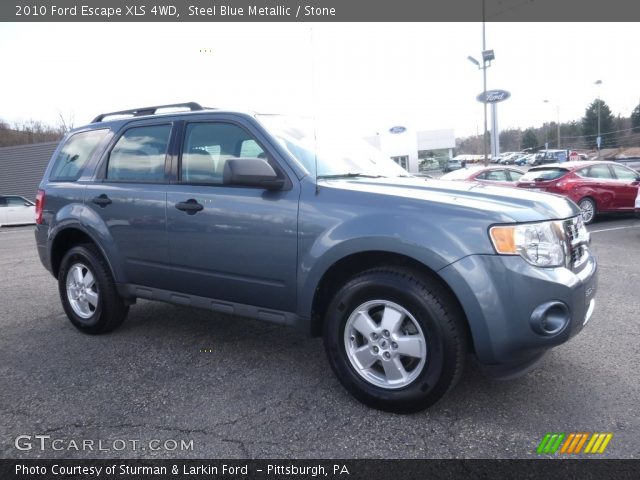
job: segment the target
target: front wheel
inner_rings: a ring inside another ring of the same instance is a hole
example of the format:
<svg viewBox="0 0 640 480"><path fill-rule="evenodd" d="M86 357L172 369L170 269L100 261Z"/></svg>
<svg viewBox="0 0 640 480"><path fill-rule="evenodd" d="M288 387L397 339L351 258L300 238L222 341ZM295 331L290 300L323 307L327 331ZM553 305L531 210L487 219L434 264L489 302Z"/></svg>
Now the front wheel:
<svg viewBox="0 0 640 480"><path fill-rule="evenodd" d="M356 276L340 289L329 306L325 320L324 343L330 365L344 387L355 397L367 405L384 410L402 413L419 411L435 403L453 387L462 373L466 351L466 334L458 307L438 282L411 270L398 267L386 267L366 271Z"/></svg>
<svg viewBox="0 0 640 480"><path fill-rule="evenodd" d="M114 330L125 320L129 308L118 294L110 271L106 263L98 251L91 245L82 245L71 248L63 257L58 275L59 292L64 310L73 325L80 330L86 333L95 334L105 333Z"/></svg>
<svg viewBox="0 0 640 480"><path fill-rule="evenodd" d="M596 206L594 201L590 198L586 197L579 201L578 206L580 207L583 220L584 224L590 224L594 220L596 213Z"/></svg>

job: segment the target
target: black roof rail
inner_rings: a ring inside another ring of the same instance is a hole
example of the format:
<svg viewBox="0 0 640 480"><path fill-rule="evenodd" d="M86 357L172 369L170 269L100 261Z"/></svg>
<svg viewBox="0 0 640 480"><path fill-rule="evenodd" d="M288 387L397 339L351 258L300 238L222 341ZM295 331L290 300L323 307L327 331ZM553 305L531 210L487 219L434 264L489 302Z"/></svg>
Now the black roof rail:
<svg viewBox="0 0 640 480"><path fill-rule="evenodd" d="M144 107L101 114L94 118L91 123L101 122L104 118L112 116L129 115L134 117L155 114L157 110L165 108L187 108L191 111L200 111L206 109L199 104L194 102L187 102L185 103L172 104L155 106Z"/></svg>

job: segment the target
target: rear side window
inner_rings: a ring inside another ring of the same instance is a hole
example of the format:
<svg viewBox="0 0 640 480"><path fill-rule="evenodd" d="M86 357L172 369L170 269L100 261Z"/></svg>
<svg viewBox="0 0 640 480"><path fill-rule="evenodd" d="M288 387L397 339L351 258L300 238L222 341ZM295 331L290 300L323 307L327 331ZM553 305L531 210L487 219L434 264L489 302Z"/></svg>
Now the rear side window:
<svg viewBox="0 0 640 480"><path fill-rule="evenodd" d="M582 169L577 173L583 177L599 179L613 179L611 172L606 164L602 165L594 165L586 169Z"/></svg>
<svg viewBox="0 0 640 480"><path fill-rule="evenodd" d="M627 168L622 166L615 165L611 165L617 179L624 180L630 180L634 181L638 177L638 173Z"/></svg>
<svg viewBox="0 0 640 480"><path fill-rule="evenodd" d="M71 136L64 145L56 157L49 180L52 181L76 181L80 176L87 162L94 152L101 141L109 132L108 128L77 133Z"/></svg>
<svg viewBox="0 0 640 480"><path fill-rule="evenodd" d="M556 179L561 177L568 173L568 170L561 168L546 168L540 169L530 170L523 175L520 179L520 181L547 181Z"/></svg>
<svg viewBox="0 0 640 480"><path fill-rule="evenodd" d="M171 124L129 128L117 142L110 153L106 176L108 180L134 182L153 182L160 183L165 181L165 160L171 129Z"/></svg>
<svg viewBox="0 0 640 480"><path fill-rule="evenodd" d="M485 180L492 181L508 181L506 173L504 170L492 170L484 173L482 178Z"/></svg>

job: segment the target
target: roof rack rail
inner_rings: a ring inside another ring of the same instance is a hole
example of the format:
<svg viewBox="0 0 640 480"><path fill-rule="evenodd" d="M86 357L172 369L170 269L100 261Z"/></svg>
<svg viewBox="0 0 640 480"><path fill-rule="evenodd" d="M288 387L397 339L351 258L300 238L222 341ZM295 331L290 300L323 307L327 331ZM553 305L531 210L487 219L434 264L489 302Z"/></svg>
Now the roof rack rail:
<svg viewBox="0 0 640 480"><path fill-rule="evenodd" d="M94 118L91 123L95 123L103 121L104 118L112 116L129 115L134 117L155 114L157 110L165 108L187 108L191 111L200 111L206 109L199 104L194 102L183 103L144 107L101 114Z"/></svg>

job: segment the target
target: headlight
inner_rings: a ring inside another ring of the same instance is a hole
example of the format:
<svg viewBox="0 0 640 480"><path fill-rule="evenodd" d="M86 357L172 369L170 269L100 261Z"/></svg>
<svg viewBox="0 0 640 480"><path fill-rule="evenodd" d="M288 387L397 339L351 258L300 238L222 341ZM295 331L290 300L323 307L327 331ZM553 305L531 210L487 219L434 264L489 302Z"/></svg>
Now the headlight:
<svg viewBox="0 0 640 480"><path fill-rule="evenodd" d="M562 221L549 221L541 223L497 226L491 227L489 232L493 244L498 254L507 255L519 255L532 265L542 267L556 267L565 265L565 253L567 249Z"/></svg>

